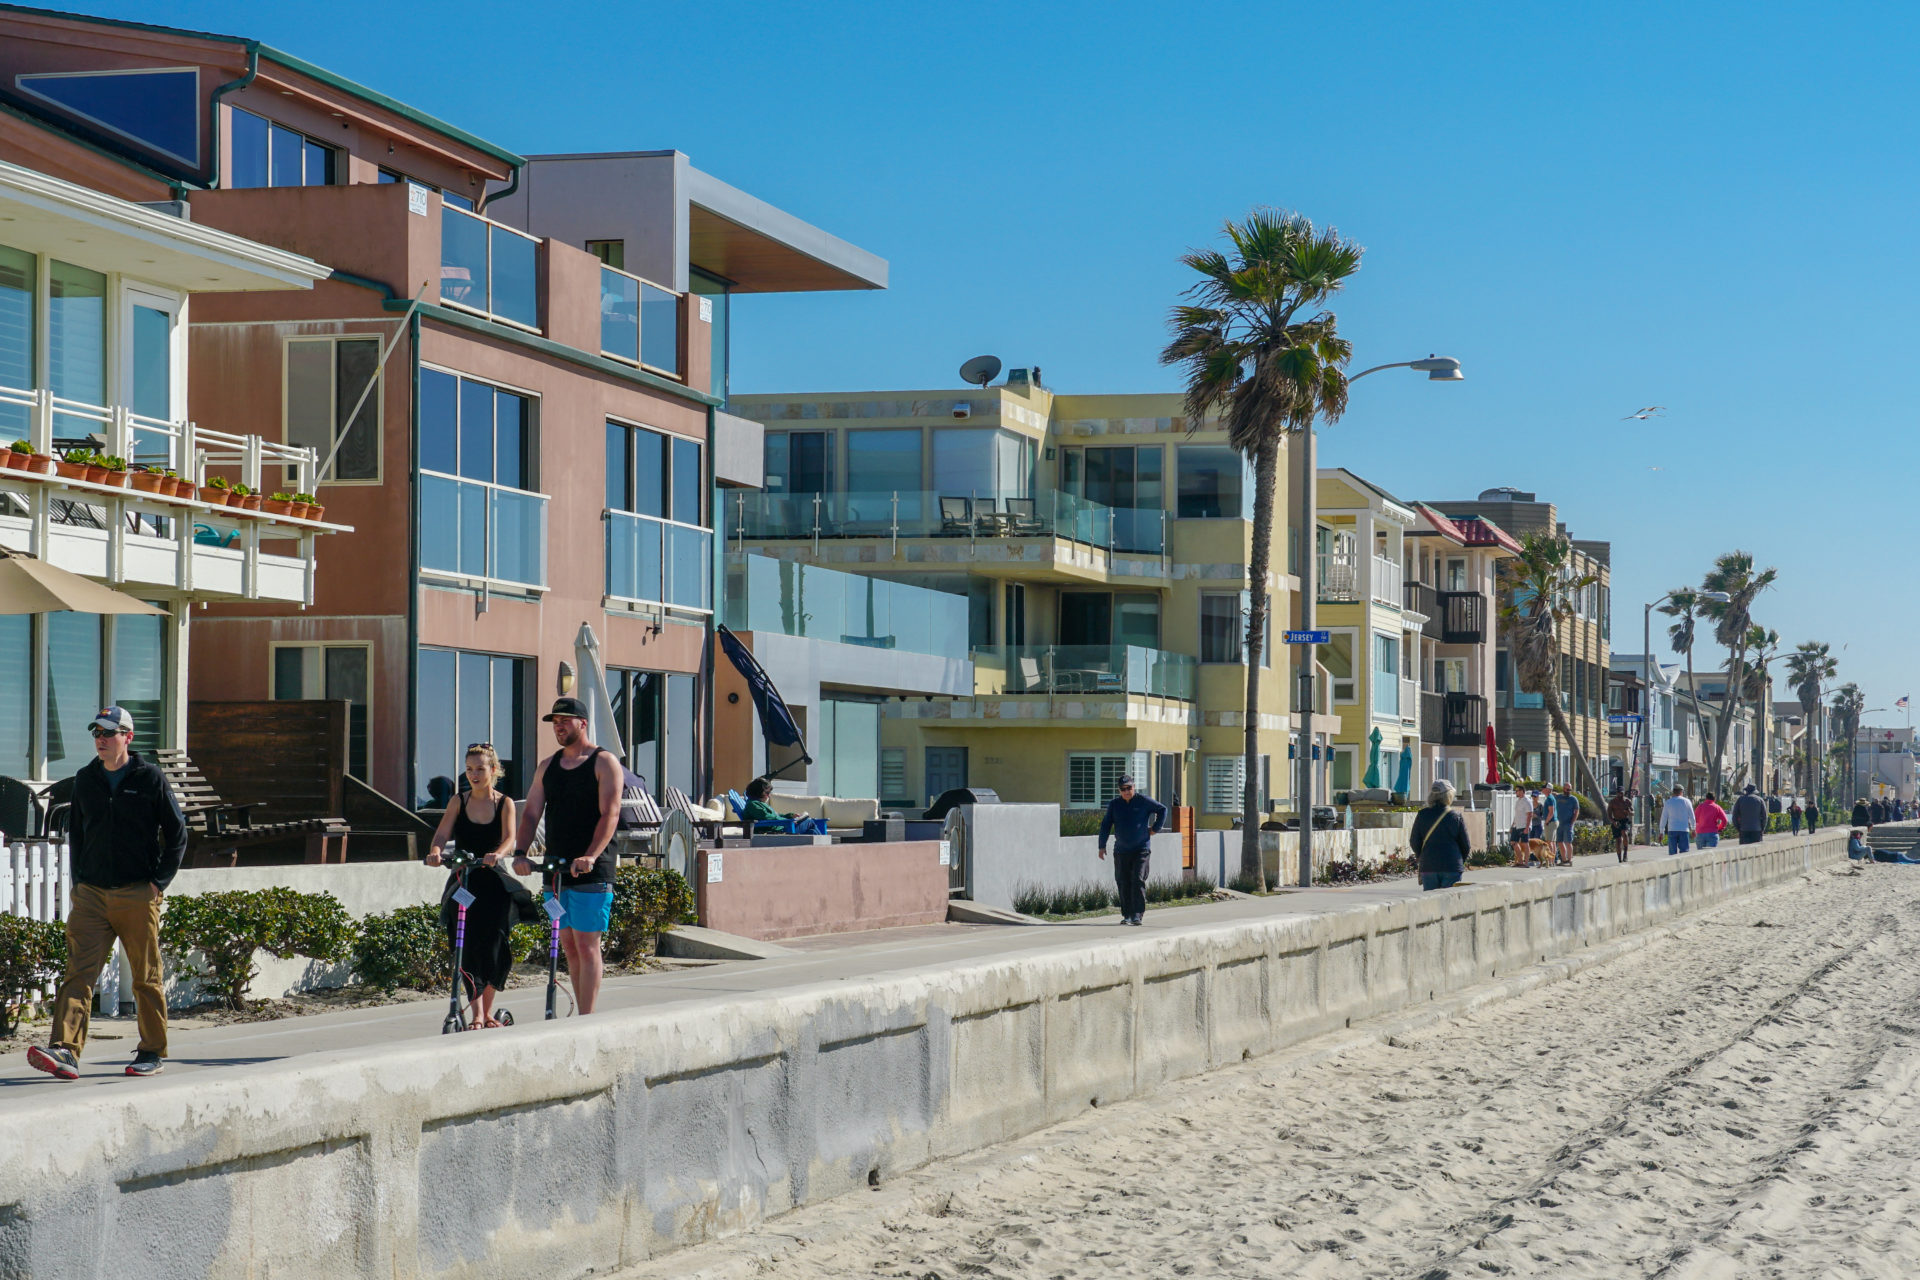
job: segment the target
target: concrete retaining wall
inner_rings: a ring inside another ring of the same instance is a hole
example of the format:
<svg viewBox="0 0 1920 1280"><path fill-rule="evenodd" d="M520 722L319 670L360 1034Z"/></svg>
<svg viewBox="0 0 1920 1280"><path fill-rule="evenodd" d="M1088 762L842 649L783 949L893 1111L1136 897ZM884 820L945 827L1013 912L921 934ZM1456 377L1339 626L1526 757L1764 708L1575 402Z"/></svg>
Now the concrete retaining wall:
<svg viewBox="0 0 1920 1280"><path fill-rule="evenodd" d="M695 886L700 926L751 938L768 939L942 922L946 919L950 869L940 861L939 841L702 850L696 855Z"/></svg>
<svg viewBox="0 0 1920 1280"><path fill-rule="evenodd" d="M1112 1101L1668 920L1844 859L1844 831L1438 893L1325 915L1228 921L971 963L519 1028L509 1035L422 1040L61 1096L0 1112L0 1271L50 1280L136 1273L144 1277L569 1277L618 1267L867 1185L870 1170L885 1175L1013 1137Z"/></svg>

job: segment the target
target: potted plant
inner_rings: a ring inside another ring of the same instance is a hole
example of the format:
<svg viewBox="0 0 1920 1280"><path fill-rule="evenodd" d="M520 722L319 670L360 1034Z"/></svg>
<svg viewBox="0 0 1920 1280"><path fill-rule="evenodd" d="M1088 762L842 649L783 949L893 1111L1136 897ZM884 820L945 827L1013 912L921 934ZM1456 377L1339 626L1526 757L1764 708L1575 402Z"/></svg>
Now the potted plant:
<svg viewBox="0 0 1920 1280"><path fill-rule="evenodd" d="M229 505L234 495L230 483L223 477L215 476L205 485L198 488L201 500L215 506Z"/></svg>
<svg viewBox="0 0 1920 1280"><path fill-rule="evenodd" d="M154 468L153 472L158 478L158 492L164 496L181 497L191 497L192 486L188 483L184 489L174 470L166 468Z"/></svg>
<svg viewBox="0 0 1920 1280"><path fill-rule="evenodd" d="M296 502L305 504L304 518L311 520L318 521L323 519L325 509L316 496L310 493L295 494Z"/></svg>
<svg viewBox="0 0 1920 1280"><path fill-rule="evenodd" d="M163 473L159 470L144 466L140 466L128 473L128 482L132 488L141 492L165 495L171 495L171 486L166 483Z"/></svg>
<svg viewBox="0 0 1920 1280"><path fill-rule="evenodd" d="M267 514L283 516L295 515L292 495L284 492L276 492L262 499L261 508Z"/></svg>
<svg viewBox="0 0 1920 1280"><path fill-rule="evenodd" d="M233 491L237 498L228 505L238 505L244 510L256 512L261 509L262 499L259 493L244 483L234 485Z"/></svg>
<svg viewBox="0 0 1920 1280"><path fill-rule="evenodd" d="M129 480L128 465L125 459L116 455L101 455L97 457L96 464L103 472L100 482L117 487L127 487Z"/></svg>
<svg viewBox="0 0 1920 1280"><path fill-rule="evenodd" d="M52 461L49 456L35 453L29 440L22 438L12 442L11 449L13 459L12 466L36 474L45 474L52 470Z"/></svg>
<svg viewBox="0 0 1920 1280"><path fill-rule="evenodd" d="M55 464L58 475L63 478L85 480L94 452L90 447L76 446L64 451Z"/></svg>
<svg viewBox="0 0 1920 1280"><path fill-rule="evenodd" d="M8 444L0 447L0 467L9 468L14 466L12 446Z"/></svg>

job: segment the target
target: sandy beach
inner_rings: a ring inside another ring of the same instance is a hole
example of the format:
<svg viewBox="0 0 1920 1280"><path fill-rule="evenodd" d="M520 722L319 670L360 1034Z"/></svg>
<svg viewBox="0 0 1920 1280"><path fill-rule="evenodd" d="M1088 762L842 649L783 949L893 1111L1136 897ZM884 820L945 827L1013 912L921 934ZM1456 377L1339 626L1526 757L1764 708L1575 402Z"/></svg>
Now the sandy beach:
<svg viewBox="0 0 1920 1280"><path fill-rule="evenodd" d="M1312 1277L1905 1277L1920 1271L1915 1182L1920 1142L1920 868L1881 866L1820 873L1699 916L1623 956L1460 1017L1329 1053L1311 1047L1186 1081L985 1152L893 1178L875 1190L790 1214L749 1235L655 1261L630 1275L830 1277Z"/></svg>

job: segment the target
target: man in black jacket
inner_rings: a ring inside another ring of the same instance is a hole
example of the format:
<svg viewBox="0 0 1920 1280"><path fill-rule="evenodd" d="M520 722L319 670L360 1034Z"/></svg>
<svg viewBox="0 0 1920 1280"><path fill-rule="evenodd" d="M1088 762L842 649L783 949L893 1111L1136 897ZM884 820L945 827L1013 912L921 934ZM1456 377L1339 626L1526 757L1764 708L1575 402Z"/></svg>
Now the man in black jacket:
<svg viewBox="0 0 1920 1280"><path fill-rule="evenodd" d="M125 1074L145 1077L160 1072L166 1052L167 1023L159 935L162 895L182 863L187 837L182 811L161 769L132 751L133 720L123 708L102 708L90 726L97 757L76 774L68 828L74 880L71 908L66 923L67 967L55 1001L50 1047L28 1049L29 1064L60 1079L76 1079L96 981L118 938L131 968L140 1037L136 1055Z"/></svg>
<svg viewBox="0 0 1920 1280"><path fill-rule="evenodd" d="M1120 778L1116 796L1109 801L1099 829L1097 847L1098 857L1106 859L1109 836L1115 840L1114 872L1123 925L1142 926L1145 907L1145 888L1149 873L1151 838L1165 822L1168 812L1162 804L1136 792L1133 777Z"/></svg>

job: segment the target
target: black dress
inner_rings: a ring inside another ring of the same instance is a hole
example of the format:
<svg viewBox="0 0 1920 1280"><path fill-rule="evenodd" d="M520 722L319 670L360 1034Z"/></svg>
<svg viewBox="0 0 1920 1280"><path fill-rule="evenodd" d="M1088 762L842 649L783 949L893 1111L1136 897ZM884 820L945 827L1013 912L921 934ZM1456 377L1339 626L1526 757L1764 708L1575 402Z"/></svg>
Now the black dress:
<svg viewBox="0 0 1920 1280"><path fill-rule="evenodd" d="M467 908L462 962L470 997L482 986L504 989L512 965L508 936L516 912L513 897L502 874L496 869L476 864L466 870L466 886L476 900ZM471 796L463 797L452 827L452 845L480 856L498 849L503 839L504 802L496 795L494 816L489 823L476 823L467 816L467 805ZM450 874L443 896L443 915L451 947L458 918L457 906L451 898L459 882L459 871Z"/></svg>

